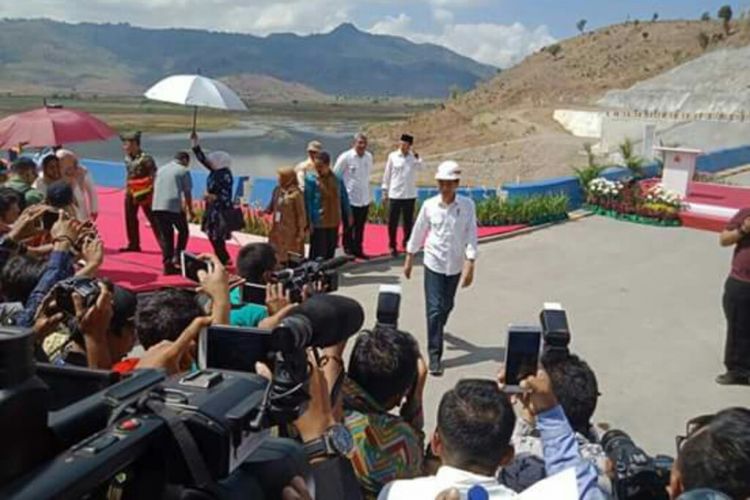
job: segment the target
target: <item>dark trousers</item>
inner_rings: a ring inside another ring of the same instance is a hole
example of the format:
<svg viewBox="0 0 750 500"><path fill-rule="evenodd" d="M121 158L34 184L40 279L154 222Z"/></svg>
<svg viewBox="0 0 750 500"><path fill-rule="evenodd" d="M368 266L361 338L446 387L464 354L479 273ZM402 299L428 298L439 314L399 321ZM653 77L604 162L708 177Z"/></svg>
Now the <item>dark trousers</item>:
<svg viewBox="0 0 750 500"><path fill-rule="evenodd" d="M400 219L403 221L403 230L404 234L403 247L405 248L411 235L414 219L414 214L416 199L389 199L388 229L389 239L389 248L392 250L397 250L397 231Z"/></svg>
<svg viewBox="0 0 750 500"><path fill-rule="evenodd" d="M153 217L160 235L159 242L163 258L163 263L165 267L173 265L175 253L178 255L186 249L189 236L189 230L186 215L183 213L179 213L164 211L153 211ZM177 230L177 244L175 250L174 231Z"/></svg>
<svg viewBox="0 0 750 500"><path fill-rule="evenodd" d="M313 228L310 237L310 243L309 258L314 259L318 258L329 259L334 257L337 246L338 234L338 228Z"/></svg>
<svg viewBox="0 0 750 500"><path fill-rule="evenodd" d="M222 264L226 265L231 259L226 247L226 241L222 238L216 238L214 239L210 238L209 240L211 244L215 254Z"/></svg>
<svg viewBox="0 0 750 500"><path fill-rule="evenodd" d="M426 302L426 309L428 340L428 349L430 360L441 359L443 351L443 337L445 325L454 306L454 301L461 274L450 276L435 272L424 266L424 287Z"/></svg>
<svg viewBox="0 0 750 500"><path fill-rule="evenodd" d="M351 206L352 214L353 224L349 225L345 217L344 219L343 246L347 253L355 255L363 255L363 246L364 232L367 221L370 206Z"/></svg>
<svg viewBox="0 0 750 500"><path fill-rule="evenodd" d="M140 207L147 218L155 235L157 242L160 240L157 224L154 220L150 205L140 205L136 204L132 196L126 193L125 198L125 215L126 229L128 241L128 247L132 249L140 249L140 237L138 219L138 208Z"/></svg>
<svg viewBox="0 0 750 500"><path fill-rule="evenodd" d="M726 280L723 301L723 307L727 322L727 334L726 338L724 362L728 372L732 372L750 376L750 282L746 282L731 277Z"/></svg>

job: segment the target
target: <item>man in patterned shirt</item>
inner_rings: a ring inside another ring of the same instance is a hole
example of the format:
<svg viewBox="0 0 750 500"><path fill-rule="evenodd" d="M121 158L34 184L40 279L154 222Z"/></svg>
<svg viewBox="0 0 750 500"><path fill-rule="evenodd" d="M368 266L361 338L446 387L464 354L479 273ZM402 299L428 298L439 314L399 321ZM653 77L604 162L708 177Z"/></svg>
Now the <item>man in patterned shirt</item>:
<svg viewBox="0 0 750 500"><path fill-rule="evenodd" d="M125 218L128 242L127 246L120 249L121 252L140 252L140 237L138 221L138 208L140 207L147 218L158 243L159 237L156 224L152 216L151 206L153 197L154 183L157 168L154 159L141 149L141 132L128 133L121 136L123 152L125 153L126 179L125 208Z"/></svg>
<svg viewBox="0 0 750 500"><path fill-rule="evenodd" d="M375 331L366 331L360 334L356 341L351 354L348 367L348 377L344 383L344 423L351 433L355 444L351 462L361 486L364 498L375 499L384 485L394 480L412 478L422 475L424 442L422 400L427 368L419 353L418 345L410 334L387 327L376 327ZM400 405L400 416L391 414L390 410Z"/></svg>

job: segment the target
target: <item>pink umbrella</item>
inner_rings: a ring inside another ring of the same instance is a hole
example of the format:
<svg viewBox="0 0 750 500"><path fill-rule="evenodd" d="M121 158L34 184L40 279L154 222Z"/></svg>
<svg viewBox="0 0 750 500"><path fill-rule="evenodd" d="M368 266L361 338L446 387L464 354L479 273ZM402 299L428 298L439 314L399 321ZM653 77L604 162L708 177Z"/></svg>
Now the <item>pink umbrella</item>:
<svg viewBox="0 0 750 500"><path fill-rule="evenodd" d="M86 112L58 107L46 107L12 115L0 120L0 149L6 149L22 144L31 147L44 147L79 142L106 140L116 135L116 132L105 123Z"/></svg>

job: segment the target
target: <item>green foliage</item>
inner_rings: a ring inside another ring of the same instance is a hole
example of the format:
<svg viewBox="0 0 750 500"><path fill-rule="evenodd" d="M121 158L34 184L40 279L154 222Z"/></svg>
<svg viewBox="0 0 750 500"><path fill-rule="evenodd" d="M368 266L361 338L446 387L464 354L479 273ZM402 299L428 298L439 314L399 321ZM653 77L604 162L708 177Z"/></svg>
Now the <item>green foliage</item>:
<svg viewBox="0 0 750 500"><path fill-rule="evenodd" d="M652 17L652 22L654 22L658 21L659 17L659 16L658 12L655 12Z"/></svg>
<svg viewBox="0 0 750 500"><path fill-rule="evenodd" d="M547 52L549 53L556 59L558 55L562 50L562 47L558 42L547 47Z"/></svg>
<svg viewBox="0 0 750 500"><path fill-rule="evenodd" d="M710 38L705 32L701 31L698 35L698 40L699 44L704 51L707 49L710 43Z"/></svg>
<svg viewBox="0 0 750 500"><path fill-rule="evenodd" d="M642 177L644 172L643 166L645 161L641 158L634 154L634 147L632 142L630 139L626 139L619 147L619 149L626 167L634 177Z"/></svg>
<svg viewBox="0 0 750 500"><path fill-rule="evenodd" d="M731 25L730 25L733 15L733 11L730 5L724 5L718 10L717 17L723 21L723 26L726 34L729 35Z"/></svg>
<svg viewBox="0 0 750 500"><path fill-rule="evenodd" d="M504 200L498 197L489 197L476 202L476 213L478 226L498 226L522 224L534 225L566 219L569 205L567 196L560 194L539 196L509 200ZM370 208L368 222L381 225L387 223L387 211L381 203L374 203Z"/></svg>
<svg viewBox="0 0 750 500"><path fill-rule="evenodd" d="M487 198L478 202L476 206L478 225L483 226L497 226L521 224L535 225L562 220L567 218L569 203L568 197L563 194L556 194L504 200L497 197Z"/></svg>
<svg viewBox="0 0 750 500"><path fill-rule="evenodd" d="M581 19L576 23L576 27L580 33L582 33L586 30L585 29L587 23L587 20L585 19Z"/></svg>
<svg viewBox="0 0 750 500"><path fill-rule="evenodd" d="M707 12L707 11L703 13L701 17L701 21L705 21L703 22L709 21L711 20L711 16L709 12Z"/></svg>
<svg viewBox="0 0 750 500"><path fill-rule="evenodd" d="M451 100L455 100L459 97L464 93L464 91L460 86L456 85L452 85L449 89L449 95Z"/></svg>
<svg viewBox="0 0 750 500"><path fill-rule="evenodd" d="M587 155L587 167L575 167L573 168L575 175L578 179L581 186L585 193L588 193L588 187L591 181L601 175L605 168L604 166L597 164L595 154L594 156L592 145L589 143L585 143L583 147Z"/></svg>

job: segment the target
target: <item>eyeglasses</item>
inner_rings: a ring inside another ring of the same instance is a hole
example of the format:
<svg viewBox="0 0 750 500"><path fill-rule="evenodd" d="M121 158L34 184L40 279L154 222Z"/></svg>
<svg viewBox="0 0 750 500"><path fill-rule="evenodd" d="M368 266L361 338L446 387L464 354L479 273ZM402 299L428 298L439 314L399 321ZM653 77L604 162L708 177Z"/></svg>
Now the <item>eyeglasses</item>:
<svg viewBox="0 0 750 500"><path fill-rule="evenodd" d="M679 435L675 437L677 453L678 454L688 439L701 429L708 425L712 421L716 414L706 414L693 418L686 423L686 430L685 435Z"/></svg>

